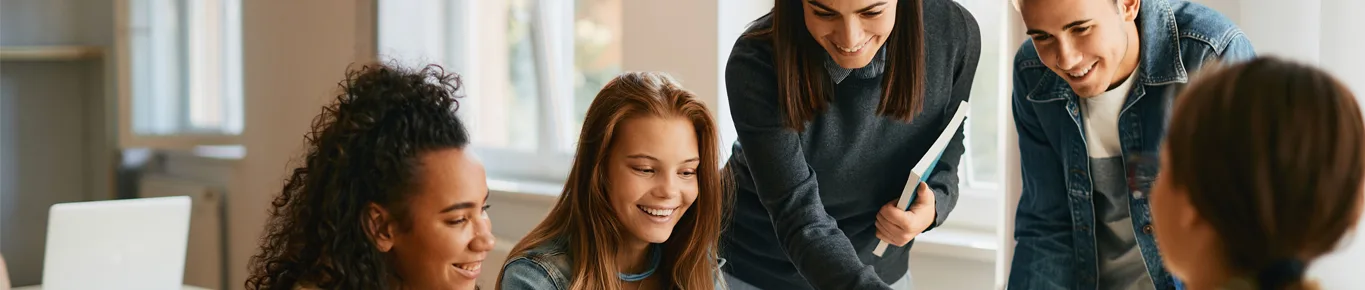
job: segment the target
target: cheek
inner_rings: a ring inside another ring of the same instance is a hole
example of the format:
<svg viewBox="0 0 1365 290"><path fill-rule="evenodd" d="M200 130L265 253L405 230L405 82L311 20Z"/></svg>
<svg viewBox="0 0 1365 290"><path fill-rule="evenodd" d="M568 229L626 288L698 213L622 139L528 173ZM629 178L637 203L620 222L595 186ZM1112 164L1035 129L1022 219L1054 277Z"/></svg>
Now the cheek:
<svg viewBox="0 0 1365 290"><path fill-rule="evenodd" d="M882 37L882 42L887 38L889 38L895 27L895 17L894 13L890 11L894 9L888 9L882 16L875 19L865 20L864 23L866 30L871 33Z"/></svg>
<svg viewBox="0 0 1365 290"><path fill-rule="evenodd" d="M699 188L699 184L697 178L689 181L681 190L681 196L685 204L689 205L693 203L698 198L700 189Z"/></svg>
<svg viewBox="0 0 1365 290"><path fill-rule="evenodd" d="M424 255L431 259L443 259L444 257L458 253L461 246L467 245L467 240L461 240L460 238L465 230L461 227L450 227L441 222L427 230L423 237L425 249Z"/></svg>
<svg viewBox="0 0 1365 290"><path fill-rule="evenodd" d="M647 192L648 188L648 180L643 177L629 172L629 169L618 169L608 173L609 181L606 187L608 202L619 212L625 212L633 207L643 193Z"/></svg>
<svg viewBox="0 0 1365 290"><path fill-rule="evenodd" d="M1034 44L1035 50L1039 57L1039 60L1044 63L1044 65L1053 70L1056 66L1055 60L1056 60L1055 53L1056 55L1055 47L1051 44L1039 44L1035 42Z"/></svg>
<svg viewBox="0 0 1365 290"><path fill-rule="evenodd" d="M834 32L835 29L833 24L828 23L826 20L816 17L808 15L805 19L805 24L807 29L810 34L817 42L822 43L826 41L826 37Z"/></svg>

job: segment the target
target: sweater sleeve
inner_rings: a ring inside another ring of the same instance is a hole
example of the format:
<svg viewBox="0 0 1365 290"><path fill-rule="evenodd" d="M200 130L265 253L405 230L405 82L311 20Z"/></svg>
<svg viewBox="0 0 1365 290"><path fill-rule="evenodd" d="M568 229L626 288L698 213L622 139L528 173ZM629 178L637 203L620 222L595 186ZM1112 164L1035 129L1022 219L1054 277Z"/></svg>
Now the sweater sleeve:
<svg viewBox="0 0 1365 290"><path fill-rule="evenodd" d="M933 224L924 231L927 232L941 225L955 207L959 193L959 181L957 169L964 151L964 124L955 134L938 162L934 167L934 171L926 183L933 191L935 195L935 208L936 216ZM958 4L954 2L962 21L961 25L965 32L959 39L959 57L955 71L951 96L953 106L947 107L944 116L952 116L958 110L971 109L954 107L962 101L970 101L970 95L974 78L980 57L981 46L979 26L971 14ZM948 119L945 117L944 127L946 128Z"/></svg>

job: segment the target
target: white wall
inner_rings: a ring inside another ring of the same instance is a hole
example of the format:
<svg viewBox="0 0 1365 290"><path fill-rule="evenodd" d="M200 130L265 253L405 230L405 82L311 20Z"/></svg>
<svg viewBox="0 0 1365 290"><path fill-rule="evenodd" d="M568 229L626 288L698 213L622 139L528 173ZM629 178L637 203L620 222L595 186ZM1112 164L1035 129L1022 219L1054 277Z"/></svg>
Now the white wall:
<svg viewBox="0 0 1365 290"><path fill-rule="evenodd" d="M286 174L297 163L292 163L301 153L303 138L311 120L328 100L333 97L348 65L373 58L373 0L306 0L272 1L261 0L243 2L244 71L245 125L242 139L248 155L239 163L238 179L227 201L228 219L229 286L240 287L247 276L247 260L256 252L271 200L280 192Z"/></svg>

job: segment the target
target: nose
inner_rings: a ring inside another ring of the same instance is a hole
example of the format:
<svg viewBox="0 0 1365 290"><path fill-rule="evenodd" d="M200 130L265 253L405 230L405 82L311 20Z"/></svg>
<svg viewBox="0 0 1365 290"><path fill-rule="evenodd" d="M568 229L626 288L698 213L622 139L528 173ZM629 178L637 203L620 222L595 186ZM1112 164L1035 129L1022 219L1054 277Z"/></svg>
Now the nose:
<svg viewBox="0 0 1365 290"><path fill-rule="evenodd" d="M1078 69L1080 65L1083 65L1084 57L1075 46L1072 42L1059 39L1058 41L1056 59L1058 68L1062 70L1067 70Z"/></svg>
<svg viewBox="0 0 1365 290"><path fill-rule="evenodd" d="M478 219L479 220L475 224L475 235L469 244L469 249L474 252L486 252L490 251L494 248L495 240L491 231L491 219L486 217Z"/></svg>
<svg viewBox="0 0 1365 290"><path fill-rule="evenodd" d="M844 23L841 27L842 31L835 31L842 36L837 38L841 43L838 44L844 48L851 48L860 44L863 40L863 30L861 29L862 23L858 17L845 17Z"/></svg>
<svg viewBox="0 0 1365 290"><path fill-rule="evenodd" d="M677 174L670 174L662 178L662 179L656 188L651 194L660 199L670 199L681 195L682 186L681 185L683 181Z"/></svg>

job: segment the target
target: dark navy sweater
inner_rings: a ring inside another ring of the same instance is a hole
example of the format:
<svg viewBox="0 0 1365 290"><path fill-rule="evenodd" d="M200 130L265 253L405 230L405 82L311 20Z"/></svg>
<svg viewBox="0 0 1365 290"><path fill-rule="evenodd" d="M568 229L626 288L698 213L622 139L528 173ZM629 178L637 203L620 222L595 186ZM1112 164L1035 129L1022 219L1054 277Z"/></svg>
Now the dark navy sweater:
<svg viewBox="0 0 1365 290"><path fill-rule="evenodd" d="M882 258L871 254L878 241L874 224L879 208L898 198L911 170L943 130L961 101L968 100L980 53L979 27L967 10L951 0L924 0L924 16L927 72L923 110L908 123L877 115L876 110L880 100L882 75L887 58L908 56L886 55L884 46L868 66L853 70L843 69L828 60L825 66L834 84L831 103L799 132L784 126L783 110L779 105L772 45L768 40L741 37L735 44L727 64L725 77L731 111L739 138L728 164L738 186L732 217L722 240L723 257L729 260L724 271L748 283L766 289L886 289L907 273L909 249L891 246ZM964 150L962 130L958 131L927 182L935 193L937 215L932 228L941 224L956 204L958 192L958 163ZM765 16L754 23L749 31L771 26L771 17Z"/></svg>

